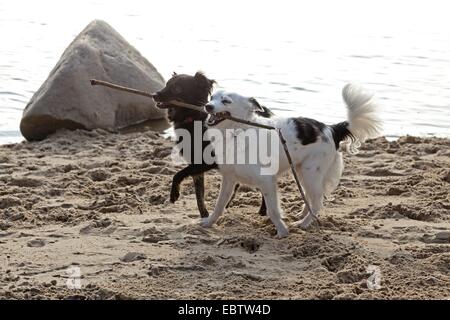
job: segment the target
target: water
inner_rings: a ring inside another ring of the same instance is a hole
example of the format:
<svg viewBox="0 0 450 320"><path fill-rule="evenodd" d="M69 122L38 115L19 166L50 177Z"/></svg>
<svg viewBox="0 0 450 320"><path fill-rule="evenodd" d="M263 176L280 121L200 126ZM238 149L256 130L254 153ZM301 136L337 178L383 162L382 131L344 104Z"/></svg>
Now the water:
<svg viewBox="0 0 450 320"><path fill-rule="evenodd" d="M349 81L358 82L376 93L381 105L386 135L393 138L403 134L450 136L450 21L445 1L272 1L140 1L83 0L69 2L12 0L0 0L0 143L14 142L22 139L18 129L23 108L48 75L64 50L77 34L93 19L102 19L108 22L156 66L167 80L172 72L191 73L201 69L218 81L221 87L253 96L279 114L312 117L328 123L338 122L345 117L345 109L341 99L341 88Z"/></svg>

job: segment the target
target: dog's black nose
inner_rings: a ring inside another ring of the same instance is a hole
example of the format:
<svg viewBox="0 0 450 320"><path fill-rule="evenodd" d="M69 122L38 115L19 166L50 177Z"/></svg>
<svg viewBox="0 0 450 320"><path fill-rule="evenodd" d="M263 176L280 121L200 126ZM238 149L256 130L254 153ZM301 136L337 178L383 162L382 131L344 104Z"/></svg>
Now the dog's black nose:
<svg viewBox="0 0 450 320"><path fill-rule="evenodd" d="M213 112L214 108L215 107L211 104L207 104L206 106L205 104L205 110L209 113Z"/></svg>

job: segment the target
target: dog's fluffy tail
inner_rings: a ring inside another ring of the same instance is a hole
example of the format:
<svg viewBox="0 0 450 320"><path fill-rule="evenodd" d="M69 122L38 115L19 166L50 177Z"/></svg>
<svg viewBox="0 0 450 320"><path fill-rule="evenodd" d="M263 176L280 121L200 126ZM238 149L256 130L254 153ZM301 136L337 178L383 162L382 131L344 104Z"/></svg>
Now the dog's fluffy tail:
<svg viewBox="0 0 450 320"><path fill-rule="evenodd" d="M361 143L368 139L377 137L381 134L382 124L377 112L377 106L372 95L363 90L362 88L354 84L347 84L343 89L342 95L348 111L347 121L332 125L333 135L337 148L340 142L345 140L350 139L350 143L347 148L350 153L357 153Z"/></svg>

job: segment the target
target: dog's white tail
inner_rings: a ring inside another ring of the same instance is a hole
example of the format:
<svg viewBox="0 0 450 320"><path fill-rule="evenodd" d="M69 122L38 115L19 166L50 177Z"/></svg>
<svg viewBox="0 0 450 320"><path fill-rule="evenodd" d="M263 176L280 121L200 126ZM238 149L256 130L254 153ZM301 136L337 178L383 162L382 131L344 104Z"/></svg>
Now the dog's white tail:
<svg viewBox="0 0 450 320"><path fill-rule="evenodd" d="M361 143L368 139L377 137L381 134L382 128L382 123L377 113L378 108L373 98L372 94L367 93L364 89L357 85L353 84L347 84L343 89L342 95L348 110L348 125L347 127L353 137L353 141L350 146L350 151L354 154L357 150Z"/></svg>

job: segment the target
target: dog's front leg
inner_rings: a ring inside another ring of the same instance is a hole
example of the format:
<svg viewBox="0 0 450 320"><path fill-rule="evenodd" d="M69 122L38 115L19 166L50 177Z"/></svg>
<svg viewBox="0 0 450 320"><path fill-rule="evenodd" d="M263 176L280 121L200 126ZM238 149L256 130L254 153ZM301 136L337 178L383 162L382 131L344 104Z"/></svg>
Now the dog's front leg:
<svg viewBox="0 0 450 320"><path fill-rule="evenodd" d="M200 174L200 175L193 176L194 185L198 209L199 209L201 218L205 218L209 216L209 214L206 208L204 200L204 174Z"/></svg>
<svg viewBox="0 0 450 320"><path fill-rule="evenodd" d="M180 185L183 180L189 175L186 172L187 168L184 168L184 169L176 173L173 178L172 183L170 194L170 201L171 203L175 203L178 199L180 195Z"/></svg>
<svg viewBox="0 0 450 320"><path fill-rule="evenodd" d="M207 165L209 164L205 164L197 165L191 164L186 167L174 175L170 195L170 202L173 203L177 201L180 195L180 185L184 179L190 176L194 176L202 174L213 169L217 169L217 164Z"/></svg>
<svg viewBox="0 0 450 320"><path fill-rule="evenodd" d="M259 210L258 213L258 214L262 216L266 216L267 214L267 210L264 196L261 192L262 200L261 205ZM238 190L240 185L238 184L236 184L233 194L230 200L226 206L226 208L229 208L231 204L232 200L233 201Z"/></svg>
<svg viewBox="0 0 450 320"><path fill-rule="evenodd" d="M234 179L223 177L223 179L220 191L213 214L209 218L205 218L201 220L201 226L206 227L211 227L217 220L224 211L226 206L230 200L232 196L236 182Z"/></svg>

